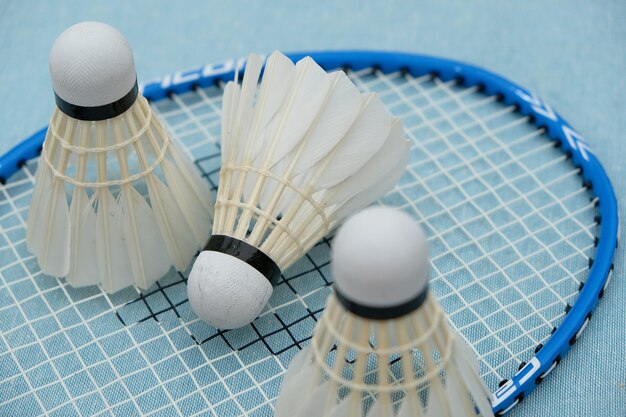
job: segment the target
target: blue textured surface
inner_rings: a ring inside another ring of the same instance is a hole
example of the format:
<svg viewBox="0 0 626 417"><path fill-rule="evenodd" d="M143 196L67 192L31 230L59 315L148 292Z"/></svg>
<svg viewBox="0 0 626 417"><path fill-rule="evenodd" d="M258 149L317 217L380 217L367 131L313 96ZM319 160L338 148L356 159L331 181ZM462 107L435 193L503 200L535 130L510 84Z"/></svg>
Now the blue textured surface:
<svg viewBox="0 0 626 417"><path fill-rule="evenodd" d="M484 1L472 2L472 8L460 1L447 4L395 5L363 5L352 2L337 4L318 2L296 7L287 2L267 4L257 3L190 3L184 8L173 2L136 2L131 5L114 2L63 4L46 4L6 1L0 4L0 93L4 100L0 108L0 153L5 151L46 123L53 102L47 70L47 56L53 40L68 25L86 19L101 20L117 26L129 39L134 49L140 79L145 79L204 63L218 61L256 51L346 48L396 49L441 55L474 63L498 72L539 93L582 133L591 144L612 180L620 201L624 197L626 167L621 136L626 127L624 92L626 88L626 47L625 6L606 2L530 2L513 6ZM626 341L624 263L623 249L619 250L616 260L616 273L607 293L580 342L552 375L550 380L514 411L512 415L565 415L569 416L626 415L626 367L624 359ZM152 398L145 398L146 407L159 402L159 392L151 392ZM37 357L37 352L25 352L25 359ZM51 401L55 400L54 385L49 388ZM11 389L21 389L17 382Z"/></svg>

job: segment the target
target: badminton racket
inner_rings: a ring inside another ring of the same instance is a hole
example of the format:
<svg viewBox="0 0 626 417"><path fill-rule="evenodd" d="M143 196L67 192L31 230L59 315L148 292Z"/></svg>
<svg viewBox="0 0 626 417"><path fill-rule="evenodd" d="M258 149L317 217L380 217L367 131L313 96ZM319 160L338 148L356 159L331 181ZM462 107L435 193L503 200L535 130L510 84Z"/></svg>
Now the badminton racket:
<svg viewBox="0 0 626 417"><path fill-rule="evenodd" d="M392 113L403 119L408 137L413 143L409 167L394 190L379 202L406 210L419 220L429 237L432 291L449 316L451 322L478 355L482 377L493 393L493 410L500 416L528 396L549 374L581 335L609 282L618 233L617 203L609 180L586 140L538 96L492 73L470 65L433 57L389 52L341 51L291 54L293 61L310 54L325 70L343 69L362 91L376 91ZM45 134L44 128L0 158L0 363L0 415L154 415L271 416L284 370L292 357L307 344L330 291L329 236L283 274L264 313L249 326L223 333L196 319L186 298L186 273L171 272L146 292L131 288L109 295L98 287L72 288L64 280L43 275L25 245L25 228L38 157ZM143 93L215 191L218 185L221 96L224 84L246 65L242 59L180 72L142 85Z"/></svg>

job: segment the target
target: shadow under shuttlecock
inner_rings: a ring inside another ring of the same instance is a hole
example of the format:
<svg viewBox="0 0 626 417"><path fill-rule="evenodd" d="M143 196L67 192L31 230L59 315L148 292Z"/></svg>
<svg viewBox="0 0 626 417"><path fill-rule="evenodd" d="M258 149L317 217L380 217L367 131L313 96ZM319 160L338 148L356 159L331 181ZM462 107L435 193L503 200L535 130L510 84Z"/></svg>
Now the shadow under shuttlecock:
<svg viewBox="0 0 626 417"><path fill-rule="evenodd" d="M272 355L280 355L295 348L299 350L305 347L310 339L314 326L322 311L332 283L330 275L330 242L332 238L325 238L311 249L305 256L283 274L264 313L251 324L239 329L223 331L211 327L197 318L188 303L186 283L188 270L181 274L171 269L169 274L148 290L140 293L133 299L116 310L116 316L124 326L131 326L148 321L155 321L168 330L175 331L176 327L183 327L193 342L198 345L205 345L207 350L220 351L219 345L230 351L262 348Z"/></svg>

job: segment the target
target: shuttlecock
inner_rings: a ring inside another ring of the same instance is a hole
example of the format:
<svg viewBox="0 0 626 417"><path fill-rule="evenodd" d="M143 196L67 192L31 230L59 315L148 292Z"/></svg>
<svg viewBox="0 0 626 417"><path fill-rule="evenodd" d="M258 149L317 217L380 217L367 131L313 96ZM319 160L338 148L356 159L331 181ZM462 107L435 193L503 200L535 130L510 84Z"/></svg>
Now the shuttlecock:
<svg viewBox="0 0 626 417"><path fill-rule="evenodd" d="M50 71L57 105L50 122L36 176L27 228L27 246L37 257L41 270L47 274L65 278L73 286L99 284L109 293L133 284L142 289L147 288L174 266L183 271L210 235L212 204L208 185L172 142L168 134L138 89L132 51L126 39L115 29L103 23L85 22L72 26L62 33L53 46L49 60Z"/></svg>
<svg viewBox="0 0 626 417"><path fill-rule="evenodd" d="M335 289L315 330L310 344L293 359L285 375L275 410L275 417L417 417L421 416L438 417L493 416L488 393L478 373L478 363L469 347L452 331L443 312L428 290L428 259L426 238L422 231L409 215L394 209L378 207L365 210L349 219L339 230L333 243L333 271Z"/></svg>
<svg viewBox="0 0 626 417"><path fill-rule="evenodd" d="M303 255L347 215L375 200L391 189L406 167L409 145L405 139L402 121L391 117L376 94L361 94L344 72L327 73L308 56L296 64L276 51L268 58L261 85L256 89L263 61L255 54L249 57L241 87L235 82L228 83L224 92L222 128L222 162L212 237L194 264L188 282L188 295L192 308L202 320L218 328L227 329L240 327L249 323L261 313L273 291L273 286L283 271Z"/></svg>

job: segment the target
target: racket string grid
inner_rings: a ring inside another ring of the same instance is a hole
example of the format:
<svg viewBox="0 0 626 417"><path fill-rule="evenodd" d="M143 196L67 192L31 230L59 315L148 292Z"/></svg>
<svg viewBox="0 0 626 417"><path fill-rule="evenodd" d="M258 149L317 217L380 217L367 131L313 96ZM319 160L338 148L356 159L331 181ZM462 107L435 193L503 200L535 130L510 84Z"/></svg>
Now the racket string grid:
<svg viewBox="0 0 626 417"><path fill-rule="evenodd" d="M430 175L425 176L415 169L417 164L411 163L409 169L415 173L416 182L419 183L426 192L423 194L429 196L424 199L430 199L434 196L438 207L452 218L454 218L454 214L450 208L449 202L442 200L441 196L444 191L457 190L462 189L463 182L456 181L456 179L450 175L446 175L449 183L438 189L433 187L428 187L428 181L433 177L437 177L439 171L447 174L453 170L449 165L443 166L439 163ZM436 76L428 75L415 79L410 76L405 74L404 76L415 89L424 92L428 90L420 85L426 82L437 88L442 88L448 97L437 102L431 100L427 100L426 108L418 108L413 105L408 111L421 114L428 110L428 107L439 107L440 112L447 116L448 121L450 121L450 115L456 115L469 112L467 110L464 112L459 110L451 111L449 109L443 110L441 103L454 101L458 105L460 101L458 97L453 100L450 99L451 92L455 85L460 84L455 80L444 82L440 81ZM474 170L470 170L470 178L474 179L483 177L491 172L502 174L501 165L497 165L489 162L488 155L503 151L501 149L505 147L502 141L498 141L501 147L482 152L469 135L465 134L462 136L465 141L467 146L474 150L476 155L471 159L464 158L458 154L458 150L454 149L453 143L448 143L445 152L452 155L456 154L463 163L461 165L472 168L471 164L477 161L481 162L486 161L487 165L490 170L484 170L479 173ZM500 188L508 187L515 179L529 176L534 179L538 185L544 185L530 192L537 193L544 191L549 191L548 196L553 197L553 201L547 206L537 206L535 212L530 212L522 217L516 215L511 222L520 222L531 216L535 216L538 214L545 219L541 210L544 210L554 205L560 205L560 200L555 198L548 186L560 186L559 181L563 181L561 177L556 178L546 183L536 181L537 176L532 171L525 169L515 177L507 182L499 185ZM424 134L417 138L417 134L413 137L418 149L424 153L428 160L427 164L433 161L437 164L438 158L442 156L433 152L429 152L429 147L438 141L450 142L449 138L453 136L457 131L444 131L435 124L441 119L441 117L434 122L425 117L426 122L431 131L435 131L434 139L424 139ZM472 124L478 125L483 129L474 141L479 141L489 136L494 136L493 131L506 133L506 128L520 125L518 120L499 126L495 129L489 130L483 121L478 120L474 123L470 122L465 122L462 126L463 129L468 129L472 127ZM589 230L597 226L594 219L586 224L582 224L575 215L584 215L593 208L590 206L585 206L572 215L558 221L561 223L571 220L581 228L578 230L584 230L591 239L595 236ZM482 193L472 195L462 192L461 194L465 201L473 201L485 194L498 197L498 188L491 186L487 181L480 181L485 189ZM570 292L567 297L562 297L554 291L551 292L558 296L558 302L554 305L561 305L561 315L556 317L552 316L547 319L543 318L543 322L548 326L543 330L544 334L553 328L552 321L559 318L564 314L564 307L568 302L562 300L575 295L574 290ZM544 129L540 128L535 131L527 132L523 135L511 141L507 142L507 146L515 146L525 141L534 139L544 134ZM394 78L399 74L384 74L374 72L376 78L382 80L389 87L387 91L399 91L395 84ZM490 225L497 235L505 240L511 248L516 246L514 245L525 239L522 237L513 241L501 233L502 227L508 226L508 224L501 225L491 223ZM547 141L538 149L530 149L520 155L513 155L509 153L510 159L515 160L521 157L531 156L539 150L543 151L554 146L552 142ZM588 265L584 265L572 273L568 270L563 270L576 285L576 290L579 283L577 276L583 276L584 272L588 270ZM542 245L543 247L532 253L530 255L535 255L539 252L547 249L552 258L555 263L560 263L564 259L557 259L554 254L555 247L559 244L558 240L550 245ZM459 227L465 234L471 235L465 226L475 219L470 218L464 222L460 222L443 231L435 229L439 235ZM565 260L572 259L580 256L586 260L590 257L585 252L594 248L593 244L587 244L583 249L569 255ZM514 106L510 106L498 112L492 113L491 120L495 120L499 117L502 117L509 113L513 113L519 109ZM493 99L481 99L478 104L466 106L473 113L475 108L480 108L481 105L488 105L494 102L498 102L499 98L494 96ZM497 199L493 208L489 211L484 210L476 217L480 217L484 218L495 211L504 204L501 199ZM510 199L505 203L510 204L519 201L526 203L530 203L528 195L523 194L518 192L514 199ZM419 207L415 211L428 223L436 219L440 214L436 212L430 216L420 212ZM551 267L548 265L541 269L533 268L533 276L541 279L543 274ZM577 182L581 170L572 166L572 171L567 173L567 177L576 177ZM519 258L517 262L522 263L528 266L532 266L526 259L529 255L523 256L518 250L517 255ZM410 135L422 126L407 123L407 127ZM526 345L526 350L530 350L539 344L539 340L536 339ZM463 247L456 247L445 244L445 248L450 254ZM575 231L562 236L562 240L576 237L577 233ZM519 326L520 320L509 314L513 322L509 327L514 326ZM580 189L575 191L570 197L575 198L579 197L585 191ZM479 258L494 258L493 253L483 252ZM471 270L466 263L460 262L459 269ZM542 229L532 231L539 232L549 229L554 229L554 227L547 226ZM437 261L436 255L432 261L435 270L437 270ZM562 162L568 157L565 156L557 159L556 163ZM488 355L493 352L479 352L482 357ZM439 276L446 276L441 271L437 271ZM417 201L414 201L413 207L419 203L419 196ZM550 283L546 283L546 287L552 290ZM460 207L467 204L463 202L459 202ZM471 340L473 343L480 342L480 340ZM489 275L481 277L481 279L489 278ZM436 283L439 277L435 277L433 281ZM514 357L514 352L510 352L510 357ZM531 235L530 230L526 229L526 233ZM501 267L498 269L500 273L504 272ZM401 185L400 190L408 188ZM495 368L491 368L491 372L495 372ZM456 260L460 260L459 257L454 256ZM551 307L544 305L544 309ZM469 329L458 328L463 331ZM506 346L505 342L499 346ZM469 94L463 94L463 96L469 96ZM455 286L447 286L451 289ZM511 282L509 284L513 285L515 283ZM492 114L496 114L495 118ZM552 162L549 166L556 162ZM497 271L492 274L497 274ZM453 317L455 312L452 312Z"/></svg>
<svg viewBox="0 0 626 417"><path fill-rule="evenodd" d="M422 76L410 71L353 70L348 73L362 90L377 91L394 114L401 116L414 143L409 169L394 191L380 201L415 214L429 234L432 259L432 289L454 325L478 353L482 374L492 391L519 371L563 320L566 306L574 304L598 245L598 211L589 184L580 185L581 170L558 149L559 142L550 142L550 128L533 128L534 118L521 115L482 85L465 87L462 80L445 81L434 74ZM49 415L59 413L87 415L96 403L102 416L120 413L256 416L270 416L285 366L308 341L330 291L329 240L325 239L284 274L267 309L253 325L240 330L217 333L196 319L186 301L185 274L170 274L142 294L132 289L106 296L96 287L73 289L62 280L41 275L24 242L25 224L33 182L34 163L23 161L17 161L21 169L0 188L0 297L9 301L0 307L0 359L9 392L0 399L0 409L9 410L25 406ZM219 179L220 87L211 85L150 103L215 190ZM45 369L53 377L45 382L35 376ZM61 392L58 403L48 402L52 391ZM75 392L77 379L85 380L83 393ZM555 366L553 362L537 379L538 383ZM533 319L527 312L537 307L538 315ZM520 222L528 228L515 229ZM495 225L496 233L485 231Z"/></svg>

